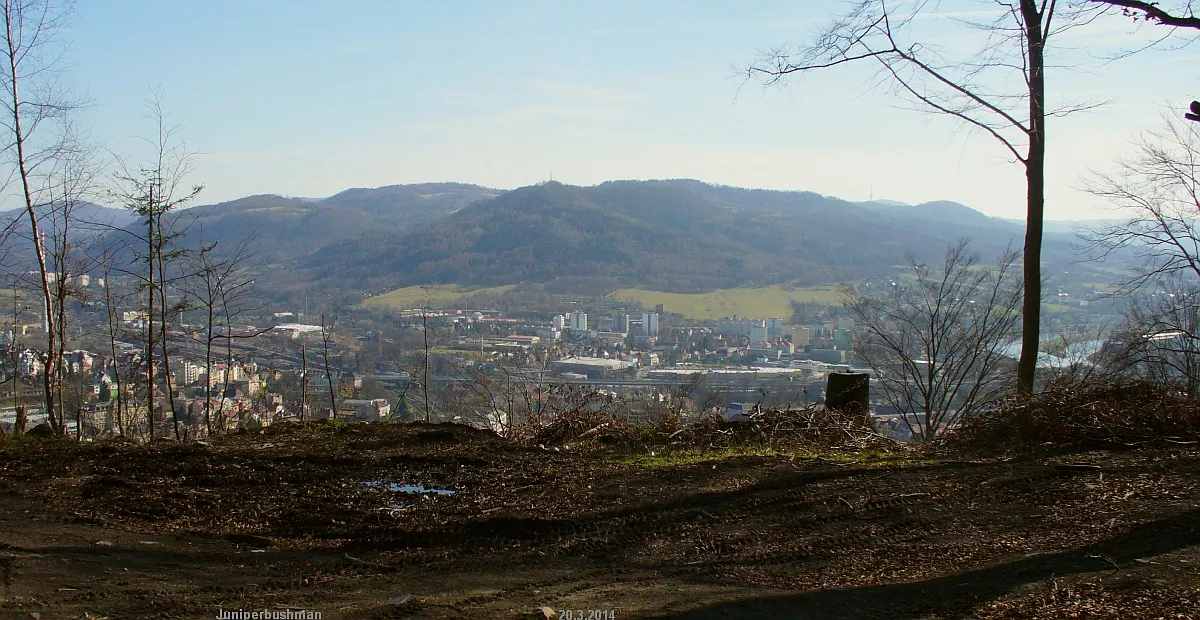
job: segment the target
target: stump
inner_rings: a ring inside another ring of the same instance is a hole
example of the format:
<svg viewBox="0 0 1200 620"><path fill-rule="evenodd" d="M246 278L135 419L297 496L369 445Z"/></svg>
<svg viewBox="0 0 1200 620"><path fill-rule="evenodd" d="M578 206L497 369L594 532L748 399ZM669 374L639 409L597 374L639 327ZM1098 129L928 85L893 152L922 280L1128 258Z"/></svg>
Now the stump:
<svg viewBox="0 0 1200 620"><path fill-rule="evenodd" d="M869 410L869 374L858 372L834 372L828 374L827 384L825 392L825 404L827 408L851 414L867 414Z"/></svg>

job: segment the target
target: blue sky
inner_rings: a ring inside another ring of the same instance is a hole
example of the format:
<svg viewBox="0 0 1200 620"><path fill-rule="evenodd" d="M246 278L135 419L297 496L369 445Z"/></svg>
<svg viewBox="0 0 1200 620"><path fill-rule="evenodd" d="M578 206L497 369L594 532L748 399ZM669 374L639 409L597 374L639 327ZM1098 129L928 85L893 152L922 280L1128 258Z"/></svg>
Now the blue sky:
<svg viewBox="0 0 1200 620"><path fill-rule="evenodd" d="M508 189L552 178L568 183L592 184L611 179L687 177L737 186L811 190L848 199L957 200L993 215L1023 216L1023 174L990 139L944 119L895 108L886 94L869 88L869 73L854 69L806 77L780 88L741 83L734 73L768 47L804 40L846 5L837 1L521 2L348 2L266 1L153 2L80 0L68 39L71 78L97 105L85 114L92 134L118 152L137 152L133 137L151 132L142 107L152 88L162 88L165 108L199 158L193 181L205 184L203 203L262 193L322 197L346 188L429 181L462 181ZM1185 103L1197 94L1195 49L1144 54L1103 66L1050 76L1051 90L1112 98L1110 106L1052 124L1047 215L1058 219L1104 216L1101 206L1078 189L1087 170L1107 167L1141 131L1159 128L1168 105ZM1112 17L1096 22L1072 42L1085 48L1135 40L1125 19ZM952 42L957 25L945 16L930 21L927 32ZM982 6L967 0L943 5Z"/></svg>

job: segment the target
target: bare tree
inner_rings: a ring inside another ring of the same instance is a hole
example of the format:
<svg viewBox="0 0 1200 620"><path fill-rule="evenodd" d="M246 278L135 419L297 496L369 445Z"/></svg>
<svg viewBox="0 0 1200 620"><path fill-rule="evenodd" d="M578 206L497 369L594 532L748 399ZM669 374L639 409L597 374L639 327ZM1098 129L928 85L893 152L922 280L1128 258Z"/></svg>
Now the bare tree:
<svg viewBox="0 0 1200 620"><path fill-rule="evenodd" d="M872 63L878 68L880 79L904 99L927 111L948 116L995 139L1026 171L1026 227L1023 257L1025 289L1022 307L1022 346L1017 368L1018 388L1024 394L1033 390L1038 354L1041 301L1041 257L1045 195L1046 119L1093 107L1094 103L1065 103L1047 108L1046 70L1050 43L1066 31L1091 22L1108 8L1045 0L1018 0L985 4L995 17L989 21L953 20L977 34L978 51L958 58L947 58L936 45L906 42L916 21L939 12L939 2L889 3L885 0L861 0L806 46L793 51L778 49L747 70L747 76L772 85L792 75L854 63Z"/></svg>
<svg viewBox="0 0 1200 620"><path fill-rule="evenodd" d="M203 188L198 185L185 187L184 182L195 166L194 157L178 139L179 127L168 124L161 103L161 94L156 92L148 103L148 118L155 124L156 135L144 141L150 146L151 154L147 161L136 167L120 161L115 181L117 186L113 197L141 219L145 233L126 228L121 231L133 237L131 247L139 263L144 263L145 268L126 272L139 279L146 294L146 323L147 413L152 440L155 435L154 396L157 384L155 374L157 348L161 348L167 389L177 438L180 432L170 378L169 360L166 324L169 316L178 309L167 305L168 264L181 258L183 253L175 242L181 233L175 226L175 219L168 217L192 202ZM173 274L169 280L183 279L182 274ZM155 334L155 320L159 321L159 335Z"/></svg>
<svg viewBox="0 0 1200 620"><path fill-rule="evenodd" d="M60 348L56 342L58 331L55 327L53 284L55 276L43 246L44 233L37 207L50 203L47 194L51 169L62 156L72 152L76 145L68 132L56 131L55 125L60 126L84 104L60 84L58 77L62 67L60 34L65 31L72 8L71 2L52 0L1 0L0 9L4 23L0 68L5 92L0 109L3 153L9 157L10 173L4 187L15 181L18 185L22 207L28 219L29 231L40 278L41 295L46 315L48 342L45 376L47 414L55 431L62 433L61 405L56 405L56 394L61 393L62 361L54 352Z"/></svg>
<svg viewBox="0 0 1200 620"><path fill-rule="evenodd" d="M101 255L98 261L103 282L104 299L112 365L117 394L115 402L115 417L119 435L124 438L126 434L126 419L125 382L121 372L119 351L117 347L120 319L118 315L118 298L114 293L113 272L114 250L109 246L105 245L101 247Z"/></svg>
<svg viewBox="0 0 1200 620"><path fill-rule="evenodd" d="M322 353L327 384L330 394L331 417L336 417L338 409L337 396L337 392L334 387L331 371L330 358L330 345L338 317L338 313L336 310L332 315L329 322L326 324L326 317L323 312L320 317L321 327Z"/></svg>
<svg viewBox="0 0 1200 620"><path fill-rule="evenodd" d="M300 380L300 394L299 419L302 423L305 419L308 406L308 389L309 389L307 361L307 347L304 334L300 334L301 367Z"/></svg>
<svg viewBox="0 0 1200 620"><path fill-rule="evenodd" d="M855 319L855 353L876 372L884 399L901 412L914 437L931 440L952 420L971 416L995 400L1006 387L999 377L1005 366L1005 351L1016 339L1021 288L1014 264L1017 259L1014 252L1004 252L995 266L983 267L965 239L947 249L940 266L933 268L909 256L911 282L903 279L881 293L861 296L850 294L846 303Z"/></svg>
<svg viewBox="0 0 1200 620"><path fill-rule="evenodd" d="M1160 2L1151 2L1143 0L1089 0L1089 2L1121 8L1126 15L1174 28L1200 29L1200 19L1194 15L1190 1L1177 2L1175 7L1163 9Z"/></svg>
<svg viewBox="0 0 1200 620"><path fill-rule="evenodd" d="M1106 258L1122 251L1132 256L1137 266L1118 292L1133 298L1120 344L1119 367L1145 378L1183 384L1188 394L1195 395L1200 387L1200 247L1200 126L1167 119L1166 130L1148 133L1138 142L1136 156L1120 161L1115 174L1095 174L1087 186L1090 192L1129 214L1123 221L1087 230L1083 234L1097 258Z"/></svg>
<svg viewBox="0 0 1200 620"><path fill-rule="evenodd" d="M1130 377L1179 390L1192 399L1200 398L1200 283L1191 278L1173 276L1161 278L1130 305L1126 322L1117 338L1111 343L1107 361L1110 374Z"/></svg>
<svg viewBox="0 0 1200 620"><path fill-rule="evenodd" d="M99 239L104 232L103 224L87 221L78 210L99 192L99 171L93 150L80 141L70 137L74 130L67 121L64 128L69 134L61 140L62 147L58 155L48 168L44 194L48 202L42 208L44 250L55 274L51 287L53 304L50 309L51 319L48 323L54 326L54 338L57 348L51 348L48 355L62 362L68 339L68 308L70 300L87 301L88 294L79 276L89 273L97 264L95 259L84 250ZM59 409L58 416L61 434L65 413L63 401L65 376L54 384Z"/></svg>
<svg viewBox="0 0 1200 620"><path fill-rule="evenodd" d="M1200 140L1200 126L1168 120L1165 131L1147 133L1138 143L1136 156L1118 162L1117 172L1110 174L1094 174L1086 186L1092 194L1129 213L1129 217L1118 223L1086 230L1083 234L1098 259L1122 250L1132 252L1139 264L1133 277L1124 283L1126 290L1133 290L1164 277L1185 275L1200 279Z"/></svg>
<svg viewBox="0 0 1200 620"><path fill-rule="evenodd" d="M213 421L212 376L214 344L223 339L226 343L226 373L232 363L232 340L236 338L254 338L271 328L235 332L234 322L239 316L257 306L250 299L254 279L249 267L254 257L251 251L254 236L240 238L226 247L216 242L206 245L203 241L189 259L192 264L188 270L187 291L204 314L203 333L206 381L205 398L205 428L210 435L214 430Z"/></svg>

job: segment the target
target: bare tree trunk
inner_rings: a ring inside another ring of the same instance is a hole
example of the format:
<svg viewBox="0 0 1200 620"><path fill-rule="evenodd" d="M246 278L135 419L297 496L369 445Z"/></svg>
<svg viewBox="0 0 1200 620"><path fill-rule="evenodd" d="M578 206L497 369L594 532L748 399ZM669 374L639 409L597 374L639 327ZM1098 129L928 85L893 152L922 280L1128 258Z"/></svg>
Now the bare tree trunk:
<svg viewBox="0 0 1200 620"><path fill-rule="evenodd" d="M57 286L57 299L58 305L56 309L58 314L55 321L55 326L57 333L57 351L52 352L52 356L58 360L59 372L65 374L62 368L65 358L66 334L66 297L68 292L67 283L67 273L64 263L58 271L60 275ZM61 425L60 434L65 432L64 383L63 377L60 376L59 380L55 381L57 405L59 409L58 415ZM64 256L65 254L65 242L64 244Z"/></svg>
<svg viewBox="0 0 1200 620"><path fill-rule="evenodd" d="M424 344L424 368L423 372L424 376L423 386L424 396L425 422L430 422L430 402L429 391L430 369L430 352L428 335L427 312L423 310L422 315L422 321Z"/></svg>
<svg viewBox="0 0 1200 620"><path fill-rule="evenodd" d="M1043 13L1035 0L1021 0L1020 6L1026 32L1028 58L1029 134L1028 152L1025 162L1027 181L1027 215L1023 259L1023 271L1025 292L1022 304L1022 343L1017 367L1018 393L1029 394L1033 392L1037 365L1040 335L1041 285L1041 257L1044 213L1045 159L1045 75L1043 25Z"/></svg>
<svg viewBox="0 0 1200 620"><path fill-rule="evenodd" d="M221 402L222 420L224 416L225 395L229 389L233 362L232 347L232 336L228 333L230 325L226 325L226 365L221 395Z"/></svg>
<svg viewBox="0 0 1200 620"><path fill-rule="evenodd" d="M211 376L212 362L213 328L214 310L214 302L210 298L207 305L207 321L205 351L205 421L208 434L212 435L213 429L211 416L212 400L211 394L212 384Z"/></svg>
<svg viewBox="0 0 1200 620"><path fill-rule="evenodd" d="M165 241L162 237L162 225L160 213L158 225L157 257L160 294L160 323L162 350L163 348L164 378L168 401L171 410L174 435L177 441L181 439L177 408L174 396L173 384L171 376L168 346L167 324L169 311L166 296L165 257L162 252Z"/></svg>
<svg viewBox="0 0 1200 620"><path fill-rule="evenodd" d="M154 380L155 364L154 328L153 324L154 314L155 277L154 262L154 220L152 212L147 217L147 266L147 291L148 295L146 318L147 326L146 330L147 358L147 400L150 441L154 441L156 421L154 407L155 378ZM152 184L148 189L150 206L154 204L154 188Z"/></svg>
<svg viewBox="0 0 1200 620"><path fill-rule="evenodd" d="M105 300L108 320L110 351L112 357L114 378L117 388L117 393L115 402L116 408L115 416L119 434L121 438L125 436L123 408L124 400L124 392L116 341L117 337L116 318L116 310L114 303L111 286L111 271L106 268L104 272L104 278ZM104 260L106 267L109 259L106 252Z"/></svg>
<svg viewBox="0 0 1200 620"><path fill-rule="evenodd" d="M328 387L330 391L331 417L336 417L338 409L336 395L332 379L329 358L329 342L336 319L336 314L333 318L327 331L325 321L325 316L322 312L321 319L322 340L324 359L324 366Z"/></svg>
<svg viewBox="0 0 1200 620"><path fill-rule="evenodd" d="M307 365L306 346L301 333L301 357L302 361L300 393L300 405L299 418L302 423L305 418L305 414L307 407L307 396L308 384Z"/></svg>
<svg viewBox="0 0 1200 620"><path fill-rule="evenodd" d="M81 443L83 438L82 415L83 405L81 401L76 407L76 421L77 425L76 434L77 434L76 441Z"/></svg>
<svg viewBox="0 0 1200 620"><path fill-rule="evenodd" d="M13 297L14 307L13 338L11 344L13 369L12 380L12 389L13 397L17 400L18 386L18 361L17 354L19 350L16 340L16 326L18 314L16 292L14 288ZM27 414L26 407L22 404L17 404L14 399L15 405L14 436L24 434L27 422Z"/></svg>
<svg viewBox="0 0 1200 620"><path fill-rule="evenodd" d="M14 8L9 0L4 5L7 51L12 109L12 126L19 178L21 182L25 211L28 216L35 253L41 278L41 287L47 325L48 349L51 353L55 348L53 326L50 322L52 303L52 297L45 253L42 244L42 234L35 208L35 201L31 184L31 175L25 150L27 136L22 126L22 104L19 93L21 69L20 60L22 53L18 42L21 35L16 31L22 26L14 23ZM45 401L51 427L57 434L61 434L60 423L55 417L54 385L56 381L56 372L60 365L55 363L52 356L48 354L45 367Z"/></svg>

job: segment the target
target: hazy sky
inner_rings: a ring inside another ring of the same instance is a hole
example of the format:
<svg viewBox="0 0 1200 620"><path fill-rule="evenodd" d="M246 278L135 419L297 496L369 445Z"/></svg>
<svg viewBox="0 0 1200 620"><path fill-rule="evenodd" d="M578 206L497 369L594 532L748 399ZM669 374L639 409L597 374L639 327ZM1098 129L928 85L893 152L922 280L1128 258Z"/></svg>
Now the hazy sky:
<svg viewBox="0 0 1200 620"><path fill-rule="evenodd" d="M894 107L885 93L870 89L864 71L827 72L773 88L741 83L735 72L768 47L804 40L846 4L819 0L771 1L442 2L156 1L81 0L68 38L72 80L98 104L85 119L93 134L119 152L134 149L131 137L151 132L142 107L152 87L162 88L166 110L181 123L189 146L201 154L194 180L205 184L203 203L262 193L317 197L354 187L430 181L461 181L508 189L552 178L576 185L608 180L687 177L736 186L810 190L847 199L957 200L993 215L1023 216L1023 173L991 139L946 120ZM1108 166L1141 131L1160 127L1167 105L1183 105L1197 94L1197 52L1192 48L1143 54L1085 71L1051 72L1051 91L1113 99L1104 109L1049 124L1051 158L1047 216L1058 219L1105 215L1078 188L1087 169ZM1114 15L1078 32L1072 42L1085 50L1115 41L1135 43L1128 21ZM928 32L951 39L961 28L950 15L933 18ZM944 2L956 9L995 6L988 2Z"/></svg>

